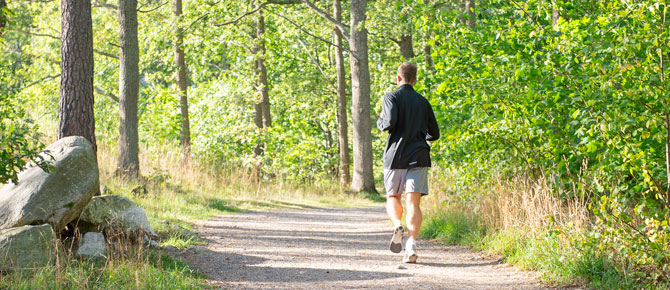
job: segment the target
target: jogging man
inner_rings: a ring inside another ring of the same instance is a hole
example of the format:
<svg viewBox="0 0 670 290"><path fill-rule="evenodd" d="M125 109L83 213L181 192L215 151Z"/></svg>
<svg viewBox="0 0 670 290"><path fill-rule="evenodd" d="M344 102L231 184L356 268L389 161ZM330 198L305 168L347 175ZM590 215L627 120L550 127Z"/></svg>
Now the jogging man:
<svg viewBox="0 0 670 290"><path fill-rule="evenodd" d="M422 222L422 214L420 208L421 197L428 194L428 169L431 165L428 141L436 141L439 137L439 129L431 106L427 99L415 91L412 87L417 83L417 68L416 64L406 62L399 66L397 76L398 89L385 95L383 99L382 112L380 117L377 121L377 126L380 130L389 132L387 143L383 156L384 178L387 200L386 208L388 215L394 224L394 231L390 246L390 250L395 253L401 252L404 230L401 220L403 209L400 198L402 194L406 192L406 201L408 238L405 245L404 263L416 263L417 257L416 241Z"/></svg>

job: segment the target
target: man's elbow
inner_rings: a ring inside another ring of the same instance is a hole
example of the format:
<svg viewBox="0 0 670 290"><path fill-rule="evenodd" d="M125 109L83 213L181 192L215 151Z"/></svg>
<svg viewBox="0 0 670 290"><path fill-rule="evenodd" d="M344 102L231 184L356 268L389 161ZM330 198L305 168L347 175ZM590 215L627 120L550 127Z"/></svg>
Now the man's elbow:
<svg viewBox="0 0 670 290"><path fill-rule="evenodd" d="M438 134L432 135L428 135L426 138L427 141L435 141L439 139L440 137L439 132Z"/></svg>
<svg viewBox="0 0 670 290"><path fill-rule="evenodd" d="M390 125L382 119L378 119L376 125L377 123L377 128L382 131L386 131L389 130Z"/></svg>

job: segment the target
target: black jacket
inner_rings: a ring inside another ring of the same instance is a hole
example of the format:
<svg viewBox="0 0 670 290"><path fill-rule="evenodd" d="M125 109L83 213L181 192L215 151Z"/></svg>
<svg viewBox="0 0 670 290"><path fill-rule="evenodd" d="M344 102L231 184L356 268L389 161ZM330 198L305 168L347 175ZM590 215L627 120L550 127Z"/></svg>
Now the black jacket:
<svg viewBox="0 0 670 290"><path fill-rule="evenodd" d="M431 167L430 152L430 147L426 141L436 141L439 137L439 129L431 106L427 99L415 91L411 85L403 84L396 90L385 95L383 100L381 117L377 120L377 127L383 131L389 131L388 139L383 158L385 169L407 169L417 167Z"/></svg>

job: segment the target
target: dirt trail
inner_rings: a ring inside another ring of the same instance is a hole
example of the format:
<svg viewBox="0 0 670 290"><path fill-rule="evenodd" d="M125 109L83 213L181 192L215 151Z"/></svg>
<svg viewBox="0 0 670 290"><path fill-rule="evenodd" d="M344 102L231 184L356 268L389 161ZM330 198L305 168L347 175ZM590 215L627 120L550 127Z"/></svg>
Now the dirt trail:
<svg viewBox="0 0 670 290"><path fill-rule="evenodd" d="M462 247L446 246L422 240L418 243L419 264L400 264L402 254L393 254L388 249L391 227L382 208L334 209L310 208L297 210L282 210L266 212L247 212L242 214L222 215L210 220L201 222L197 227L202 236L210 241L207 247L195 247L182 252L179 256L210 277L211 284L224 289L548 289L536 281L532 274L520 271Z"/></svg>

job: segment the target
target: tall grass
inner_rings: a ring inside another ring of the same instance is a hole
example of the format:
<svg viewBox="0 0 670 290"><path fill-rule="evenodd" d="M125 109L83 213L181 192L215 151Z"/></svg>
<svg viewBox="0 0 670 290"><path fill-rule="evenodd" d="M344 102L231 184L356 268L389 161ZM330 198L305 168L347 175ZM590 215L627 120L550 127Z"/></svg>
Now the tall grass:
<svg viewBox="0 0 670 290"><path fill-rule="evenodd" d="M445 243L465 245L484 251L502 256L506 261L524 269L538 271L546 282L564 285L579 284L598 289L629 289L638 288L663 289L668 284L637 280L628 273L629 266L622 263L612 251L603 248L594 236L594 219L589 210L590 194L585 190L572 189L570 198L560 198L561 194L546 178L533 179L518 176L507 179L495 177L469 187L473 191L465 193L458 192L457 171L433 172L441 176L432 180L434 190L426 200L426 219L421 234L424 238L440 240Z"/></svg>
<svg viewBox="0 0 670 290"><path fill-rule="evenodd" d="M134 246L122 251L109 251L109 259L105 261L99 261L77 260L72 253L62 243L59 248L58 258L54 265L35 270L0 274L0 289L140 289L208 289L209 287L204 281L204 276L190 269L187 265L164 254L160 250L146 249L140 246Z"/></svg>
<svg viewBox="0 0 670 290"><path fill-rule="evenodd" d="M172 222L191 222L211 217L217 214L231 213L246 209L299 208L314 206L336 207L367 206L375 203L362 195L352 195L343 193L336 179L300 184L287 182L282 179L265 177L256 173L253 168L222 168L194 159L189 165L182 162L183 156L177 146L167 145L141 148L140 165L143 177L141 181L128 182L115 176L117 152L115 147L102 145L98 155L102 184L108 187L111 193L127 196L146 210L149 216L156 221L165 220Z"/></svg>

